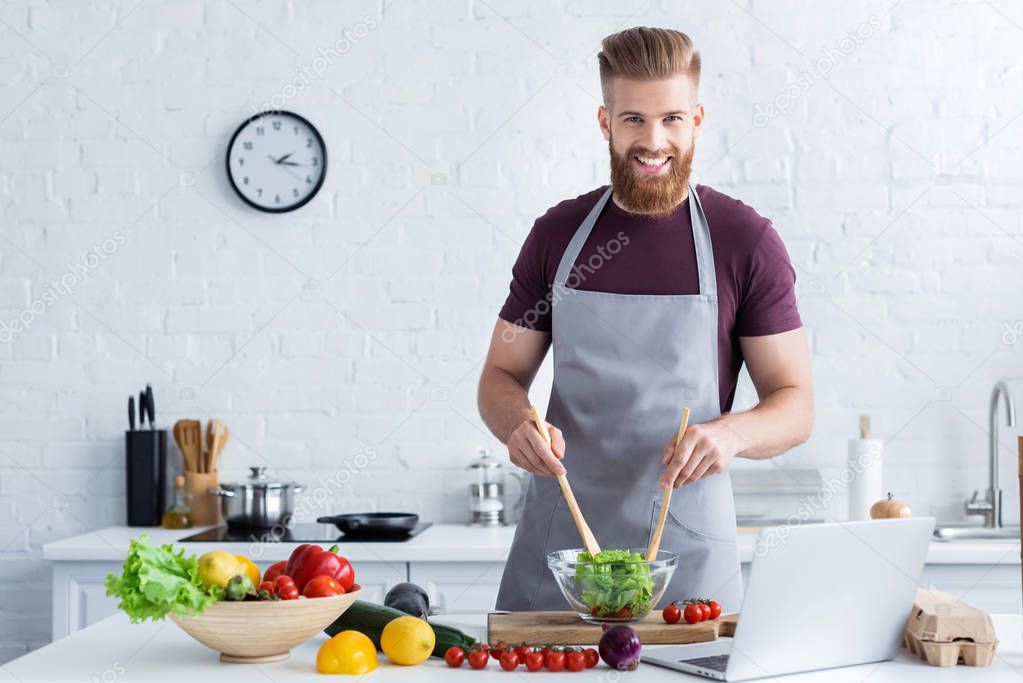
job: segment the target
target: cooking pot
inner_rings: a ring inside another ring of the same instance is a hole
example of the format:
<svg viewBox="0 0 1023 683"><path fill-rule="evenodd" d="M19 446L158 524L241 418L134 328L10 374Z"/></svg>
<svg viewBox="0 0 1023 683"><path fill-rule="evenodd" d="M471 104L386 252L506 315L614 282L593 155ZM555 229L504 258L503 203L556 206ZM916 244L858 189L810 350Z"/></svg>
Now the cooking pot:
<svg viewBox="0 0 1023 683"><path fill-rule="evenodd" d="M294 494L301 491L302 487L295 483L285 483L272 481L266 475L266 467L250 467L251 475L244 480L236 483L221 483L219 488L209 488L209 494L220 497L222 516L229 527L264 529L280 525L288 525L293 512Z"/></svg>

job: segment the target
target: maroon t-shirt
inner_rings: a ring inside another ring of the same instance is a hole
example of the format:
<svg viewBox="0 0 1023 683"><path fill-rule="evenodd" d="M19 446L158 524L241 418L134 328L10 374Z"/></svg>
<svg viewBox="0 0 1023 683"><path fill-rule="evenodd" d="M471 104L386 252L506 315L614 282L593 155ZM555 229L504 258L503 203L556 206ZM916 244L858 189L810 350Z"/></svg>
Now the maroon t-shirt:
<svg viewBox="0 0 1023 683"><path fill-rule="evenodd" d="M710 228L718 292L718 357L721 412L730 411L743 358L738 337L778 334L801 326L794 292L795 274L781 239L768 220L748 206L709 187L696 186ZM587 272L584 280L577 285L574 278L569 283L583 290L628 294L678 295L700 293L688 198L669 217L655 220L626 212L609 199L575 263L584 265L592 255L601 267ZM608 186L603 186L573 199L562 201L535 221L513 268L509 295L499 315L504 320L533 330L551 331L551 307L537 303L549 298L556 270L570 239ZM628 236L628 246L620 249L620 232Z"/></svg>

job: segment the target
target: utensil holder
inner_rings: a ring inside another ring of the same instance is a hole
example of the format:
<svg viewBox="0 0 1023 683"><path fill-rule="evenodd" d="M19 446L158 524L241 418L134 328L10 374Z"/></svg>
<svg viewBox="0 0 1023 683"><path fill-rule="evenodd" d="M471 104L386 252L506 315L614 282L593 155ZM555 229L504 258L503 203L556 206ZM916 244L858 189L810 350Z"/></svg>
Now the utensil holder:
<svg viewBox="0 0 1023 683"><path fill-rule="evenodd" d="M219 498L208 493L208 488L219 488L219 472L204 473L190 472L185 472L185 491L191 496L190 509L194 526L221 525L221 503Z"/></svg>
<svg viewBox="0 0 1023 683"><path fill-rule="evenodd" d="M132 430L125 433L126 479L126 517L128 526L160 526L166 506L167 477L166 472L166 448L167 434L165 430Z"/></svg>

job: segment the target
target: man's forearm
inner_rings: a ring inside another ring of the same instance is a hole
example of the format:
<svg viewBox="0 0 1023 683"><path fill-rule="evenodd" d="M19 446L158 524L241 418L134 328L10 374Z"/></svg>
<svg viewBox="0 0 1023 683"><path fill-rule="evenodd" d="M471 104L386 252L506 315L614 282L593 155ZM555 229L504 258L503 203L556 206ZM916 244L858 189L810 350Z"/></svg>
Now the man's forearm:
<svg viewBox="0 0 1023 683"><path fill-rule="evenodd" d="M489 367L484 369L479 386L478 405L481 417L493 434L503 443L507 443L510 434L524 421L530 419L528 392L511 373L494 367Z"/></svg>
<svg viewBox="0 0 1023 683"><path fill-rule="evenodd" d="M726 414L714 421L727 429L733 452L738 456L753 459L765 459L782 453L806 440L810 436L813 420L812 390L808 387L782 387L765 397L756 407L744 412Z"/></svg>

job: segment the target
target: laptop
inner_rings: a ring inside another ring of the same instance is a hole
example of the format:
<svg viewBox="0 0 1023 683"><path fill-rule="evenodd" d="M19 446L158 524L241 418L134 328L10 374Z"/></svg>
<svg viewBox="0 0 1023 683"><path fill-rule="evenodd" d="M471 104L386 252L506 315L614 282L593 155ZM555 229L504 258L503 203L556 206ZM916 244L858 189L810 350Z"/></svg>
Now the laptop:
<svg viewBox="0 0 1023 683"><path fill-rule="evenodd" d="M737 681L888 660L897 655L921 576L934 525L932 517L774 527L763 530L757 536L754 555L734 637L706 644L696 657L692 645L648 649L640 655L643 662L722 681Z"/></svg>

